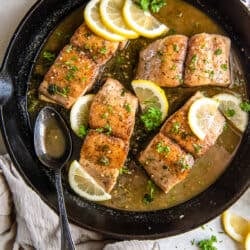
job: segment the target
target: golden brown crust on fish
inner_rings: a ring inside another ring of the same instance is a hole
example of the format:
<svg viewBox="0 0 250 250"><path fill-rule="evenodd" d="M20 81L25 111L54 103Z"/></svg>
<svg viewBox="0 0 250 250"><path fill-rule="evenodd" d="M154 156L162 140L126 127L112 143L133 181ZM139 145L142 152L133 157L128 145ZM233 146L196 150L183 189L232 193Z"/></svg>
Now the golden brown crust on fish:
<svg viewBox="0 0 250 250"><path fill-rule="evenodd" d="M44 78L44 80L41 84L39 88L39 93L58 103L62 105L66 108L70 108L77 98L82 95L91 88L93 84L98 72L98 68L95 62L88 58L85 53L80 51L76 48L70 45L66 45L63 49L58 56L56 60L47 73Z"/></svg>
<svg viewBox="0 0 250 250"><path fill-rule="evenodd" d="M94 130L91 130L86 137L83 144L81 152L81 157L93 163L101 166L105 166L110 169L115 168L120 169L123 165L126 159L128 151L128 144L121 139L102 133L98 132Z"/></svg>
<svg viewBox="0 0 250 250"><path fill-rule="evenodd" d="M186 54L188 39L188 37L181 35L173 35L156 41L152 43L140 52L140 58L136 75L136 79L141 79L150 80L156 83L160 86L167 87L175 87L181 85L183 82L183 71Z"/></svg>
<svg viewBox="0 0 250 250"><path fill-rule="evenodd" d="M90 130L84 141L81 151L79 161L82 166L97 182L100 185L104 188L106 192L110 192L116 184L117 178L119 174L119 170L123 165L126 159L128 151L128 144L123 141L123 140L91 130Z"/></svg>
<svg viewBox="0 0 250 250"><path fill-rule="evenodd" d="M200 92L198 92L190 98L184 105L184 106L177 111L167 119L161 129L161 133L170 138L176 142L185 150L197 158L205 154L208 149L215 143L218 137L222 132L224 126L225 120L221 113L220 114L219 110L215 118L217 124L217 128L210 129L209 133L206 136L204 140L200 140L196 135L194 135L188 123L188 112L191 105L194 101L205 96Z"/></svg>
<svg viewBox="0 0 250 250"><path fill-rule="evenodd" d="M192 156L181 149L181 147L170 139L162 134L163 133L158 133L151 141L147 147L140 155L139 160L149 175L158 186L166 193L173 187L180 182L185 179L188 174L194 163L194 160Z"/></svg>
<svg viewBox="0 0 250 250"><path fill-rule="evenodd" d="M119 48L120 44L119 42L109 41L102 38L96 35L91 31L89 29L85 23L83 23L75 32L70 41L71 44L77 47L82 50L94 61L101 65L107 62L114 54L118 48Z"/></svg>
<svg viewBox="0 0 250 250"><path fill-rule="evenodd" d="M188 50L187 57L185 65L185 70L184 83L188 86L192 87L194 86L209 85L228 86L230 83L230 67L229 63L230 45L230 39L224 36L204 33L200 33L202 34L197 34L190 38L188 45Z"/></svg>
<svg viewBox="0 0 250 250"><path fill-rule="evenodd" d="M90 109L89 123L91 128L102 129L105 131L109 131L112 135L125 140L128 141L132 134L134 126L135 120L135 115L138 105L138 101L136 97L124 89L124 87L116 80L109 78L93 99Z"/></svg>

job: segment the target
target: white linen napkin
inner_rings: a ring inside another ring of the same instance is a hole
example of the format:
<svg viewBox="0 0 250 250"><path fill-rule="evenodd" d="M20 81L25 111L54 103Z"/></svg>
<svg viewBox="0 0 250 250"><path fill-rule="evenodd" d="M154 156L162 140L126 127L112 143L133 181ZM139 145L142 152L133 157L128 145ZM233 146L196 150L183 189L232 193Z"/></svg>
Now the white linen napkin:
<svg viewBox="0 0 250 250"><path fill-rule="evenodd" d="M26 184L13 165L8 155L0 156L0 250L21 249L55 250L60 249L60 233L59 222L57 214L47 206L33 190ZM181 235L157 240L141 240L123 241L115 242L111 240L107 240L104 236L79 227L71 224L71 230L74 241L76 245L76 249L91 250L136 250L181 249L179 250L197 249L196 243L201 239L210 238L212 234L217 236L218 241L217 245L218 249L233 250L242 248L234 242L222 232L219 217L202 227ZM250 189L236 204L232 207L243 215L250 218ZM195 240L193 245L191 240Z"/></svg>

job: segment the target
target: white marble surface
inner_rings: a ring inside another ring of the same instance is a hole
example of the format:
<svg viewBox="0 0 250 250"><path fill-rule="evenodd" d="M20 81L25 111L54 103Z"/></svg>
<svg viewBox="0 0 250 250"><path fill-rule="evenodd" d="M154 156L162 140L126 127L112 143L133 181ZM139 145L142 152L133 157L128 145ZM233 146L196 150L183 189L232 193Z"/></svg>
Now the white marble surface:
<svg viewBox="0 0 250 250"><path fill-rule="evenodd" d="M228 249L232 250L237 249L241 249L241 247L224 234L220 233L222 230L219 217L204 226L204 229L199 228L187 233L169 238L163 239L158 240L161 249L197 249L197 247L192 245L191 242L194 238L197 242L201 239L207 238L212 235L216 235L218 239L217 245L218 249ZM24 15L28 10L36 1L34 0L1 0L0 3L0 62L2 61L4 53L7 47L9 41L18 24ZM250 219L250 190L248 190L241 198L238 202L236 202L232 208L234 210ZM2 140L0 135L0 154L6 151L3 146Z"/></svg>

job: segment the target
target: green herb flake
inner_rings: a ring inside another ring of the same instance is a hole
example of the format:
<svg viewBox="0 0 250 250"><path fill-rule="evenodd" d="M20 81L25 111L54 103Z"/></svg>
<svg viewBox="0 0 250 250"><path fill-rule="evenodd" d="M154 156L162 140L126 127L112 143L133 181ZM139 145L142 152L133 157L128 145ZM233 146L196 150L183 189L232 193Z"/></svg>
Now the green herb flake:
<svg viewBox="0 0 250 250"><path fill-rule="evenodd" d="M193 144L193 147L195 151L195 153L199 154L199 153L202 148L203 147L197 144Z"/></svg>
<svg viewBox="0 0 250 250"><path fill-rule="evenodd" d="M184 171L190 169L191 167L187 162L185 158L186 157L182 157L179 161L179 164L181 168L181 171Z"/></svg>
<svg viewBox="0 0 250 250"><path fill-rule="evenodd" d="M191 240L191 245L194 245L195 243L195 239Z"/></svg>
<svg viewBox="0 0 250 250"><path fill-rule="evenodd" d="M67 74L66 74L65 78L67 81L71 81L71 80L75 79L75 73L79 70L77 66L71 64L71 62L66 61L65 64L68 68Z"/></svg>
<svg viewBox="0 0 250 250"><path fill-rule="evenodd" d="M217 55L221 55L222 54L222 50L223 49L219 48L215 50L214 54Z"/></svg>
<svg viewBox="0 0 250 250"><path fill-rule="evenodd" d="M228 117L233 117L235 114L236 113L234 109L232 109L229 108L225 111L225 115Z"/></svg>
<svg viewBox="0 0 250 250"><path fill-rule="evenodd" d="M80 125L79 128L78 132L78 136L81 138L83 138L87 135L88 131L87 127L84 125Z"/></svg>
<svg viewBox="0 0 250 250"><path fill-rule="evenodd" d="M162 113L160 109L156 107L148 107L140 117L141 120L147 130L150 131L155 129L161 124L162 120Z"/></svg>
<svg viewBox="0 0 250 250"><path fill-rule="evenodd" d="M217 240L216 236L212 235L210 239L205 239L198 242L198 244L197 244L200 249L201 250L217 250L217 249L213 244L218 241Z"/></svg>
<svg viewBox="0 0 250 250"><path fill-rule="evenodd" d="M212 79L213 79L214 75L214 71L212 70L207 70L204 72L209 74L209 78Z"/></svg>
<svg viewBox="0 0 250 250"><path fill-rule="evenodd" d="M123 167L119 169L119 174L122 174L120 175L125 174L131 174L131 171L125 166L123 166Z"/></svg>
<svg viewBox="0 0 250 250"><path fill-rule="evenodd" d="M56 57L57 56L53 53L48 51L44 51L42 55L44 59L45 59L50 63L54 61Z"/></svg>
<svg viewBox="0 0 250 250"><path fill-rule="evenodd" d="M66 50L67 54L68 53L72 51L72 45L67 45Z"/></svg>
<svg viewBox="0 0 250 250"><path fill-rule="evenodd" d="M146 204L147 204L151 203L154 199L154 196L156 188L155 184L150 180L148 180L147 185L147 189L148 193L145 194L143 198L143 202Z"/></svg>
<svg viewBox="0 0 250 250"><path fill-rule="evenodd" d="M171 68L169 69L172 70L176 70L177 66L176 64L173 64Z"/></svg>
<svg viewBox="0 0 250 250"><path fill-rule="evenodd" d="M163 142L158 142L156 146L156 151L161 154L164 154L162 153L167 154L170 152L170 147L163 144Z"/></svg>
<svg viewBox="0 0 250 250"><path fill-rule="evenodd" d="M176 34L176 30L172 28L170 28L167 34L168 35L172 35Z"/></svg>
<svg viewBox="0 0 250 250"><path fill-rule="evenodd" d="M250 112L250 102L249 101L245 101L241 103L240 104L241 111L242 110L246 112Z"/></svg>
<svg viewBox="0 0 250 250"><path fill-rule="evenodd" d="M191 59L189 66L189 70L194 71L196 69L195 65L197 61L198 58L196 54L194 54Z"/></svg>
<svg viewBox="0 0 250 250"><path fill-rule="evenodd" d="M179 130L181 126L179 122L174 122L171 129L171 133L178 134L180 131Z"/></svg>
<svg viewBox="0 0 250 250"><path fill-rule="evenodd" d="M108 124L107 124L104 126L105 132L108 136L109 135L112 133L112 129L110 125Z"/></svg>
<svg viewBox="0 0 250 250"><path fill-rule="evenodd" d="M121 91L121 96L125 96L126 90L124 87Z"/></svg>
<svg viewBox="0 0 250 250"><path fill-rule="evenodd" d="M124 108L129 114L131 112L131 108L130 104L126 103L124 104Z"/></svg>
<svg viewBox="0 0 250 250"><path fill-rule="evenodd" d="M109 115L110 114L106 112L102 114L101 115L102 120L103 119L107 119Z"/></svg>
<svg viewBox="0 0 250 250"><path fill-rule="evenodd" d="M106 47L102 47L100 50L101 55L102 54L106 54L107 52L107 48Z"/></svg>
<svg viewBox="0 0 250 250"><path fill-rule="evenodd" d="M140 1L136 1L136 2L140 7L143 11L147 11L151 10L154 13L158 13L162 7L166 5L166 2L163 0L138 0Z"/></svg>
<svg viewBox="0 0 250 250"><path fill-rule="evenodd" d="M173 44L173 49L175 52L179 52L179 46L177 44Z"/></svg>
<svg viewBox="0 0 250 250"><path fill-rule="evenodd" d="M60 88L62 87L60 87L55 84L49 84L48 88L47 89L47 90L50 95L54 95L56 94L60 95L64 97L67 97L70 91L70 89L67 85L67 87Z"/></svg>
<svg viewBox="0 0 250 250"><path fill-rule="evenodd" d="M226 71L228 68L227 64L221 64L220 66L222 70Z"/></svg>
<svg viewBox="0 0 250 250"><path fill-rule="evenodd" d="M103 166L109 166L110 164L110 159L109 158L105 156L101 156L98 160L98 163Z"/></svg>

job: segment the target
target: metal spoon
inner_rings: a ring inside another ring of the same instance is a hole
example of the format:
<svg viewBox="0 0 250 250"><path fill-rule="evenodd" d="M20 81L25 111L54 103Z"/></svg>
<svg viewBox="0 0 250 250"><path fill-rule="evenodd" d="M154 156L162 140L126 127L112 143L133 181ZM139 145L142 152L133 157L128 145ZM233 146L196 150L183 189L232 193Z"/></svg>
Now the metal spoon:
<svg viewBox="0 0 250 250"><path fill-rule="evenodd" d="M34 136L34 141L35 151L40 161L46 166L54 170L56 187L57 192L58 204L60 216L61 234L61 249L75 249L74 245L69 228L69 224L65 207L62 184L61 179L61 171L65 164L69 160L72 150L72 142L69 130L65 122L59 113L54 109L50 107L44 107L39 113L35 123Z"/></svg>

